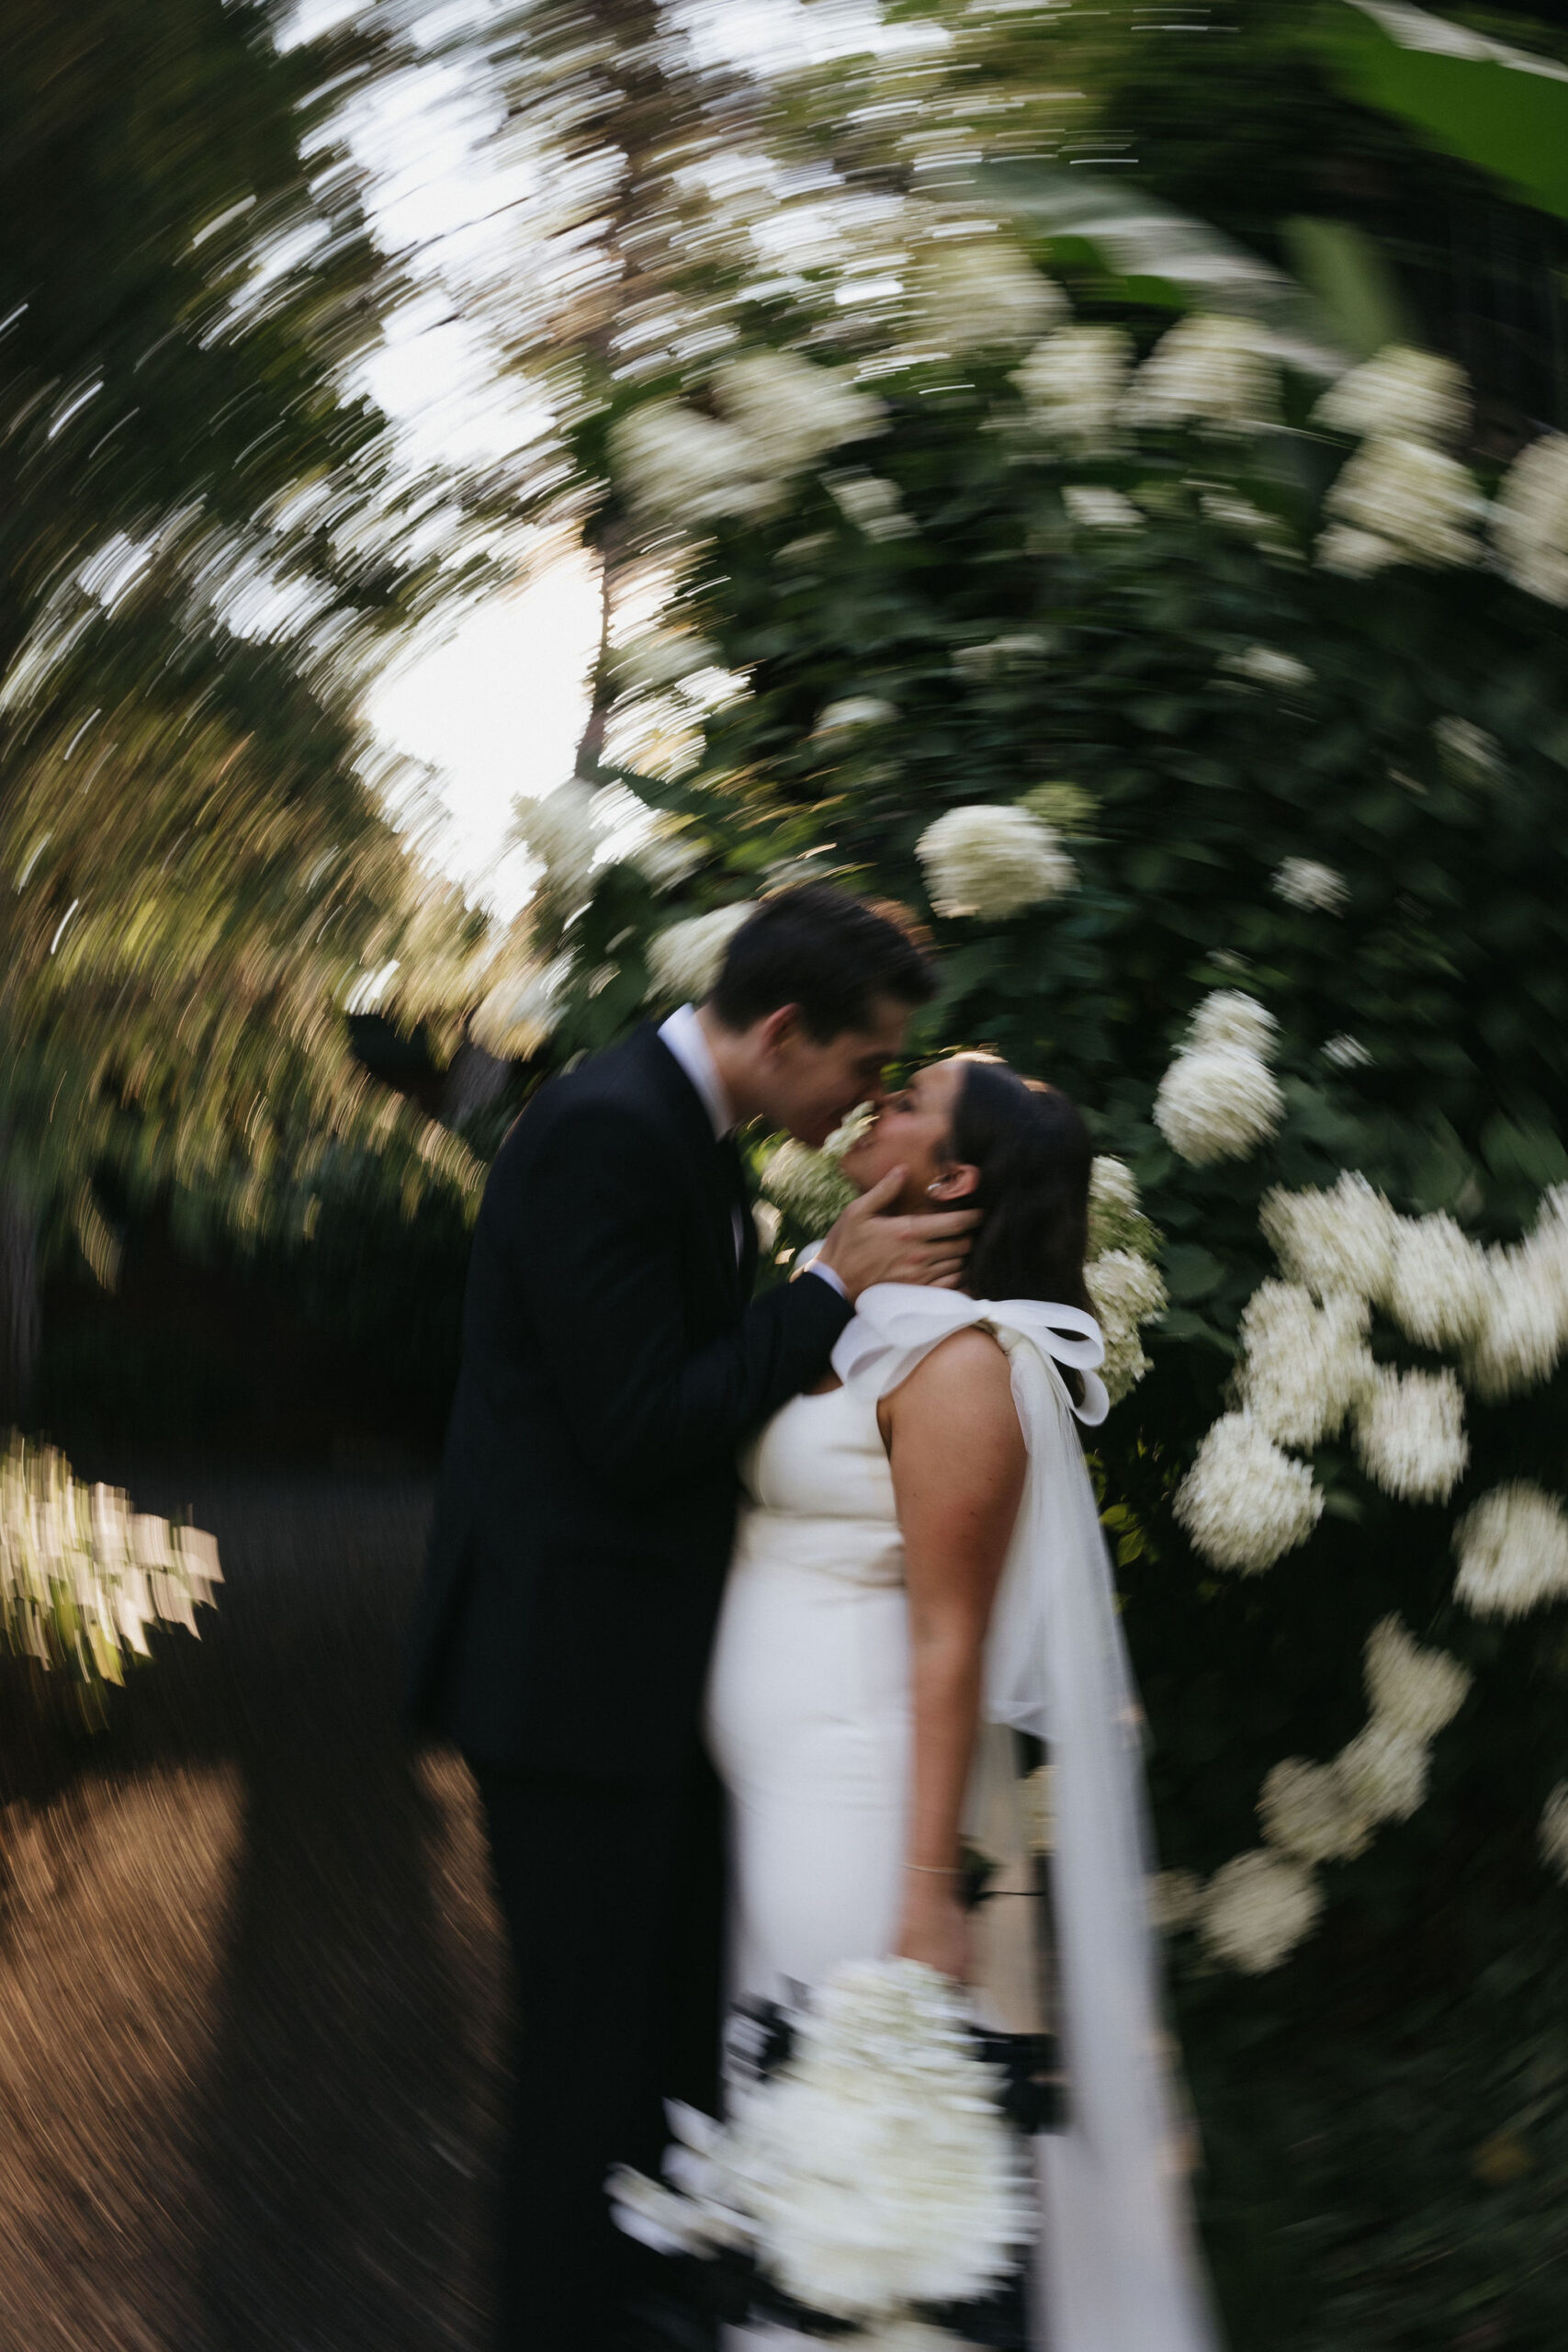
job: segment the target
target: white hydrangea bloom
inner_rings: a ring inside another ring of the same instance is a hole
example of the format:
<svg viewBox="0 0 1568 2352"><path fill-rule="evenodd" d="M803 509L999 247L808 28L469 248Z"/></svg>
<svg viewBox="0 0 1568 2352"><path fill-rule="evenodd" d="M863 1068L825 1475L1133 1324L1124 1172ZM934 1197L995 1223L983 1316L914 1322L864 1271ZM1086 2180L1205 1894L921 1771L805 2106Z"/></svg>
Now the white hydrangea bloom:
<svg viewBox="0 0 1568 2352"><path fill-rule="evenodd" d="M1315 674L1306 663L1279 649L1259 643L1224 656L1217 666L1221 673L1260 686L1289 691L1306 687L1315 682Z"/></svg>
<svg viewBox="0 0 1568 2352"><path fill-rule="evenodd" d="M904 508L897 487L883 477L860 468L835 472L825 477L826 487L842 514L868 537L879 543L915 535L917 525Z"/></svg>
<svg viewBox="0 0 1568 2352"><path fill-rule="evenodd" d="M1390 541L1375 534L1342 524L1334 524L1321 533L1317 542L1316 560L1321 568L1346 578L1367 578L1400 560L1399 553Z"/></svg>
<svg viewBox="0 0 1568 2352"><path fill-rule="evenodd" d="M1568 1519L1559 1499L1529 1481L1508 1482L1487 1494L1464 1515L1454 1531L1453 1544L1459 1564L1455 1595L1476 1615L1515 1619L1568 1595Z"/></svg>
<svg viewBox="0 0 1568 2352"><path fill-rule="evenodd" d="M1280 552L1291 545L1290 536L1281 519L1240 493L1231 490L1205 489L1199 493L1199 507L1205 519L1224 529L1230 530L1273 552Z"/></svg>
<svg viewBox="0 0 1568 2352"><path fill-rule="evenodd" d="M1389 1203L1359 1172L1346 1171L1328 1191L1308 1188L1295 1193L1274 1187L1263 1199L1259 1222L1286 1274L1321 1295L1332 1291L1351 1291L1376 1301L1385 1295L1392 1276L1397 1219Z"/></svg>
<svg viewBox="0 0 1568 2352"><path fill-rule="evenodd" d="M214 1604L214 1589L224 1581L215 1539L208 1532L134 1511L123 1490L79 1482L62 1453L13 1433L0 1462L0 1646L77 1675L85 1682L123 1680L125 1653L149 1654L147 1628L158 1621L197 1633L195 1607Z"/></svg>
<svg viewBox="0 0 1568 2352"><path fill-rule="evenodd" d="M1484 1319L1489 1303L1490 1272L1485 1252L1472 1242L1450 1216L1437 1214L1416 1219L1399 1219L1387 1304L1391 1316L1409 1338L1433 1349L1452 1349L1474 1338Z"/></svg>
<svg viewBox="0 0 1568 2352"><path fill-rule="evenodd" d="M1277 419L1278 390L1275 366L1260 346L1259 330L1249 321L1218 313L1197 313L1179 322L1164 335L1136 375L1125 406L1127 420L1136 425L1167 427L1190 424L1225 433L1247 434Z"/></svg>
<svg viewBox="0 0 1568 2352"><path fill-rule="evenodd" d="M714 389L725 418L740 431L752 454L752 467L765 477L789 479L842 443L881 432L886 424L883 402L855 387L846 374L783 350L757 347L720 365L714 372Z"/></svg>
<svg viewBox="0 0 1568 2352"><path fill-rule="evenodd" d="M1373 1717L1413 1738L1427 1742L1446 1727L1462 1705L1473 1680L1470 1671L1448 1654L1417 1645L1395 1615L1382 1619L1368 1636L1364 1653L1365 1686Z"/></svg>
<svg viewBox="0 0 1568 2352"><path fill-rule="evenodd" d="M852 732L864 728L886 723L897 717L897 706L880 696L863 695L840 698L824 707L818 717L814 732L818 737Z"/></svg>
<svg viewBox="0 0 1568 2352"><path fill-rule="evenodd" d="M765 514L777 498L777 484L761 477L758 452L741 431L671 400L642 402L611 429L610 450L612 468L636 508L655 518L673 522L703 522Z"/></svg>
<svg viewBox="0 0 1568 2352"><path fill-rule="evenodd" d="M1138 508L1120 491L1107 486L1066 484L1061 490L1062 503L1072 523L1092 529L1135 531L1144 528L1144 518Z"/></svg>
<svg viewBox="0 0 1568 2352"><path fill-rule="evenodd" d="M699 1003L716 985L731 936L755 910L752 902L741 902L671 924L654 934L649 945L648 959L653 991L661 1000Z"/></svg>
<svg viewBox="0 0 1568 2352"><path fill-rule="evenodd" d="M1032 663L1047 654L1047 640L1036 631L1007 633L981 642L953 647L951 658L953 669L966 678L985 678L1015 662Z"/></svg>
<svg viewBox="0 0 1568 2352"><path fill-rule="evenodd" d="M1237 1381L1245 1408L1275 1442L1308 1451L1338 1430L1348 1409L1366 1391L1375 1370L1366 1342L1371 1312L1367 1303L1351 1292L1327 1293L1320 1308L1305 1285L1267 1281L1255 1292L1243 1313L1240 1329L1243 1350Z"/></svg>
<svg viewBox="0 0 1568 2352"><path fill-rule="evenodd" d="M1148 1893L1149 1912L1152 1924L1160 1933L1174 1934L1194 1925L1202 1897L1201 1883L1194 1872L1182 1869L1170 1869L1156 1874L1149 1883Z"/></svg>
<svg viewBox="0 0 1568 2352"><path fill-rule="evenodd" d="M1310 1466L1283 1453L1249 1412L1242 1411L1224 1415L1203 1437L1192 1466L1175 1497L1174 1513L1198 1552L1214 1565L1244 1574L1259 1573L1309 1539L1323 1511L1324 1495L1314 1486Z"/></svg>
<svg viewBox="0 0 1568 2352"><path fill-rule="evenodd" d="M783 2068L736 2101L736 2118L716 2151L735 2193L727 2202L754 2217L762 2266L788 2292L811 2308L849 2319L892 2317L919 2304L942 2304L983 2296L1007 2271L1035 2227L1021 2145L1002 2117L993 2084L972 2054L964 1998L932 1971L904 1960L842 1964L797 2022L795 2049Z"/></svg>
<svg viewBox="0 0 1568 2352"><path fill-rule="evenodd" d="M1284 1100L1277 1080L1260 1056L1239 1046L1221 1044L1182 1049L1168 1069L1157 1091L1154 1111L1155 1123L1173 1149L1191 1165L1207 1165L1224 1159L1245 1158L1276 1132L1283 1115Z"/></svg>
<svg viewBox="0 0 1568 2352"><path fill-rule="evenodd" d="M1463 1390L1452 1371L1404 1373L1380 1365L1356 1404L1357 1453L1367 1474L1390 1496L1412 1502L1447 1500L1465 1469L1470 1449L1464 1424Z"/></svg>
<svg viewBox="0 0 1568 2352"><path fill-rule="evenodd" d="M1439 446L1455 443L1466 429L1470 413L1469 381L1464 370L1452 360L1415 347L1391 345L1339 379L1315 405L1314 420L1336 431L1361 437L1392 436Z"/></svg>
<svg viewBox="0 0 1568 2352"><path fill-rule="evenodd" d="M1119 1248L1102 1252L1086 1262L1085 1279L1091 1305L1106 1347L1101 1373L1111 1404L1122 1401L1150 1367L1150 1361L1141 1345L1141 1326L1158 1319L1167 1306L1166 1287L1158 1271L1147 1259Z"/></svg>
<svg viewBox="0 0 1568 2352"><path fill-rule="evenodd" d="M1557 1782L1548 1795L1539 1827L1539 1842L1543 1862L1563 1884L1568 1885L1568 1780Z"/></svg>
<svg viewBox="0 0 1568 2352"><path fill-rule="evenodd" d="M1258 1810L1266 1843L1309 1864L1356 1859L1371 1842L1372 1825L1369 1816L1353 1803L1344 1778L1335 1764L1323 1765L1291 1757L1273 1766L1263 1782Z"/></svg>
<svg viewBox="0 0 1568 2352"><path fill-rule="evenodd" d="M475 1041L489 1052L502 1058L529 1058L546 1047L559 1023L570 966L570 956L547 965L531 962L508 974L492 987L473 1015L471 1029Z"/></svg>
<svg viewBox="0 0 1568 2352"><path fill-rule="evenodd" d="M702 838L691 830L684 820L662 815L649 822L626 850L625 862L636 868L656 891L667 892L682 883L703 862L705 853Z"/></svg>
<svg viewBox="0 0 1568 2352"><path fill-rule="evenodd" d="M1550 1251L1525 1244L1486 1252L1487 1280L1483 1310L1464 1355L1463 1369L1468 1383L1485 1402L1500 1402L1549 1378L1562 1355L1568 1332L1568 1304Z"/></svg>
<svg viewBox="0 0 1568 2352"><path fill-rule="evenodd" d="M1036 2228L1032 2175L1022 2143L1002 2117L996 2075L976 2057L969 2030L970 2009L960 1990L919 1963L893 1959L843 1964L795 2020L794 2049L781 2068L733 2096L729 2121L721 2125L682 2106L671 2109L678 2144L665 2168L673 2188L621 2167L609 2184L618 2219L660 2251L746 2249L769 2278L807 2306L868 2327L857 2340L907 2352L953 2341L916 2324L918 2308L984 2298L1010 2270Z"/></svg>
<svg viewBox="0 0 1568 2352"><path fill-rule="evenodd" d="M1002 920L1030 906L1048 901L1076 886L1077 871L1055 831L1018 806L977 805L950 809L926 828L916 846L933 908L943 917L976 916Z"/></svg>
<svg viewBox="0 0 1568 2352"><path fill-rule="evenodd" d="M1215 1873L1202 1895L1197 1922L1200 1938L1214 1958L1246 1973L1263 1973L1280 1964L1314 1927L1324 1905L1311 1871L1290 1857L1261 1849L1236 1856Z"/></svg>
<svg viewBox="0 0 1568 2352"><path fill-rule="evenodd" d="M1091 1258L1113 1250L1131 1250L1142 1257L1151 1256L1156 1245L1156 1229L1142 1210L1140 1191L1134 1176L1122 1161L1108 1155L1097 1155L1091 1164L1089 1203L1088 1253Z"/></svg>
<svg viewBox="0 0 1568 2352"><path fill-rule="evenodd" d="M1502 750L1495 737L1476 723L1457 715L1447 714L1433 721L1431 734L1444 763L1471 782L1494 783L1502 773Z"/></svg>
<svg viewBox="0 0 1568 2352"><path fill-rule="evenodd" d="M1302 910L1342 914L1348 902L1349 889L1341 872L1323 863L1300 857L1285 858L1272 877L1271 889L1282 901Z"/></svg>
<svg viewBox="0 0 1568 2352"><path fill-rule="evenodd" d="M1472 564L1479 552L1474 532L1485 505L1471 474L1461 463L1417 441L1382 437L1366 441L1342 469L1325 503L1327 513L1387 549L1382 561L1443 567ZM1378 563L1351 562L1329 568L1363 570L1382 568ZM1320 542L1320 560L1327 560L1326 543Z"/></svg>
<svg viewBox="0 0 1568 2352"><path fill-rule="evenodd" d="M1373 1822L1407 1820L1418 1809L1427 1792L1430 1759L1427 1743L1393 1724L1374 1718L1341 1752L1335 1764L1353 1804Z"/></svg>
<svg viewBox="0 0 1568 2352"><path fill-rule="evenodd" d="M825 1235L855 1196L854 1188L842 1174L838 1157L792 1139L784 1143L763 1166L760 1182L767 1197L815 1238Z"/></svg>
<svg viewBox="0 0 1568 2352"><path fill-rule="evenodd" d="M1091 457L1111 452L1118 444L1117 413L1125 396L1133 346L1124 331L1109 325L1076 325L1062 328L1038 343L1011 378L1024 398L1032 424L1045 437L1078 456Z"/></svg>
<svg viewBox="0 0 1568 2352"><path fill-rule="evenodd" d="M1554 432L1540 436L1527 446L1511 466L1491 511L1491 528L1506 573L1521 589L1556 605L1568 605L1568 434Z"/></svg>
<svg viewBox="0 0 1568 2352"><path fill-rule="evenodd" d="M592 872L602 843L602 833L594 810L595 788L575 777L540 798L519 797L513 804L513 831L545 866L547 887L570 901L587 896Z"/></svg>
<svg viewBox="0 0 1568 2352"><path fill-rule="evenodd" d="M694 632L659 628L640 635L615 653L614 664L618 682L627 689L658 691L677 684L705 670L720 666L718 649Z"/></svg>
<svg viewBox="0 0 1568 2352"><path fill-rule="evenodd" d="M1267 1059L1273 1052L1278 1032L1276 1018L1254 998L1241 990L1215 990L1204 998L1192 1015L1189 1031L1190 1045L1201 1049L1224 1046L1238 1047Z"/></svg>
<svg viewBox="0 0 1568 2352"><path fill-rule="evenodd" d="M1066 302L1058 287L1013 245L994 237L955 237L932 243L918 263L913 277L915 333L950 354L1019 346L1029 344L1066 314Z"/></svg>

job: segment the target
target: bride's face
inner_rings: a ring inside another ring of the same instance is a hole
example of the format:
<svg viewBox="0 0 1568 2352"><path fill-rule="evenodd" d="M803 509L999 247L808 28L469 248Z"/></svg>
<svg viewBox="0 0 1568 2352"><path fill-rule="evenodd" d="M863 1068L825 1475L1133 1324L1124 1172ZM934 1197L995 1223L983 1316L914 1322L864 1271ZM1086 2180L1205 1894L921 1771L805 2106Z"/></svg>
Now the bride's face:
<svg viewBox="0 0 1568 2352"><path fill-rule="evenodd" d="M897 1205L900 1211L914 1212L959 1204L974 1188L978 1171L953 1159L951 1131L964 1074L964 1063L951 1059L929 1065L918 1071L904 1091L887 1096L872 1122L841 1159L843 1173L863 1193L898 1165L904 1168L907 1179Z"/></svg>

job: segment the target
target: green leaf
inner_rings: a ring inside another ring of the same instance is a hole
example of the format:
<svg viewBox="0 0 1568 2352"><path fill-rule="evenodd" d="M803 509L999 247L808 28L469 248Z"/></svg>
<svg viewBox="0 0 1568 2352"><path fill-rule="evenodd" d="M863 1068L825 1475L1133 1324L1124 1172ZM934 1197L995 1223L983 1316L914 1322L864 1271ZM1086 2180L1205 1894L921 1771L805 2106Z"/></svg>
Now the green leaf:
<svg viewBox="0 0 1568 2352"><path fill-rule="evenodd" d="M1170 1246L1163 1255L1162 1267L1171 1296L1177 1300L1189 1301L1201 1298L1213 1291L1225 1272L1220 1261L1200 1244L1179 1243Z"/></svg>

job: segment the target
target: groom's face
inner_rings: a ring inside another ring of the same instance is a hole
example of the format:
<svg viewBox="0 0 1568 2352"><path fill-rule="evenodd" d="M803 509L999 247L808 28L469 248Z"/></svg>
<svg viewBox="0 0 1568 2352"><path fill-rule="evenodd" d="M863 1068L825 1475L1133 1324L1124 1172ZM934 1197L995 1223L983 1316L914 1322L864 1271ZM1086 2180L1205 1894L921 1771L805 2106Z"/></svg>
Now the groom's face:
<svg viewBox="0 0 1568 2352"><path fill-rule="evenodd" d="M842 1031L826 1041L816 1039L795 1013L781 1024L768 1052L762 1074L764 1115L804 1143L819 1147L850 1112L863 1102L880 1103L886 1068L900 1054L910 1009L890 996L874 997L861 1024Z"/></svg>

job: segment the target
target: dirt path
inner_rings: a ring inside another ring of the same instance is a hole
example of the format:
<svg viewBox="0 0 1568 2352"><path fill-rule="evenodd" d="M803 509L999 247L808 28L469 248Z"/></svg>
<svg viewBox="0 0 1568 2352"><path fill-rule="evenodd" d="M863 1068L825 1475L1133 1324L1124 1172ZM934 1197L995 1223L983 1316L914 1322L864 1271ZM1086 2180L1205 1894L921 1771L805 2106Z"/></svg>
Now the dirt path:
<svg viewBox="0 0 1568 2352"><path fill-rule="evenodd" d="M84 1741L60 1723L43 1731L20 1668L0 1673L0 2342L12 2352L476 2352L483 2340L482 2269L502 2004L497 1938L466 1776L450 1756L412 1756L396 1726L398 1654L429 1503L417 1484L250 1476L202 1482L140 1475L130 1484L143 1509L186 1504L219 1536L228 1581L197 1644L175 1632L115 1705L108 1734Z"/></svg>

